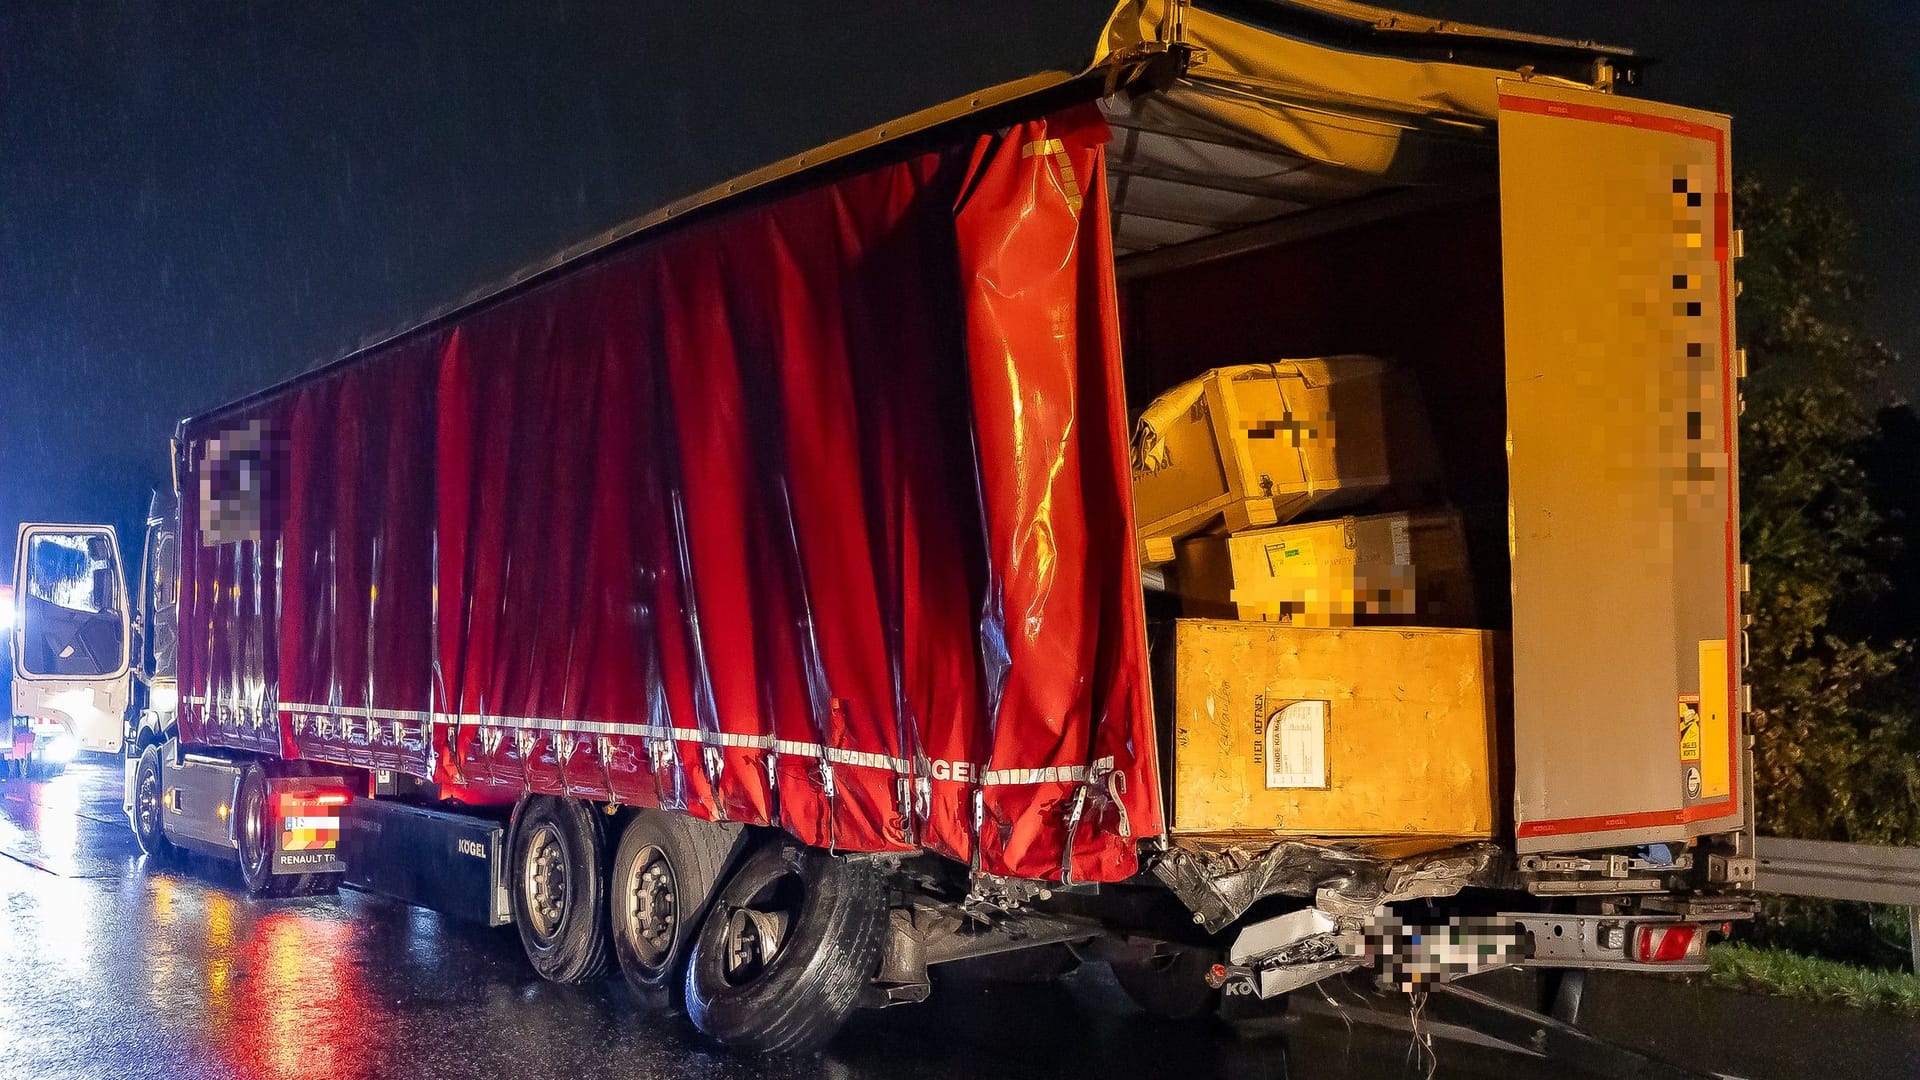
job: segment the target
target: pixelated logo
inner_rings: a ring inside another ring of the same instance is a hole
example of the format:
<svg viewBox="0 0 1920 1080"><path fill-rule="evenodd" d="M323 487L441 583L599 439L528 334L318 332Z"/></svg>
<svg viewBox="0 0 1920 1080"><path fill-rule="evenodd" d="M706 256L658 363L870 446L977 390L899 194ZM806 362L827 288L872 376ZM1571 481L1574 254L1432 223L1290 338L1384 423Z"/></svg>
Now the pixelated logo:
<svg viewBox="0 0 1920 1080"><path fill-rule="evenodd" d="M1323 412L1314 419L1297 419L1291 410L1285 410L1281 418L1266 418L1242 421L1239 426L1248 439L1285 439L1293 449L1301 449L1318 439L1332 444L1334 421L1332 414Z"/></svg>
<svg viewBox="0 0 1920 1080"><path fill-rule="evenodd" d="M256 420L206 441L198 467L199 526L203 545L210 546L262 540L269 503L267 488L269 460L278 447L278 440L271 434L265 421Z"/></svg>
<svg viewBox="0 0 1920 1080"><path fill-rule="evenodd" d="M1721 275L1716 246L1706 242L1721 204L1704 196L1714 181L1709 171L1699 165L1675 168L1670 176L1675 250L1669 269L1670 310L1676 321L1675 334L1684 347L1685 397L1674 427L1665 439L1672 491L1688 506L1702 512L1715 511L1717 487L1728 461L1724 446L1725 404L1720 369L1726 358L1719 355L1714 319L1718 312Z"/></svg>
<svg viewBox="0 0 1920 1080"><path fill-rule="evenodd" d="M1419 991L1469 975L1522 963L1530 953L1527 935L1518 924L1494 918L1464 917L1437 926L1407 923L1390 912L1380 910L1366 920L1358 941L1342 949L1375 966L1378 983L1384 988L1410 992Z"/></svg>

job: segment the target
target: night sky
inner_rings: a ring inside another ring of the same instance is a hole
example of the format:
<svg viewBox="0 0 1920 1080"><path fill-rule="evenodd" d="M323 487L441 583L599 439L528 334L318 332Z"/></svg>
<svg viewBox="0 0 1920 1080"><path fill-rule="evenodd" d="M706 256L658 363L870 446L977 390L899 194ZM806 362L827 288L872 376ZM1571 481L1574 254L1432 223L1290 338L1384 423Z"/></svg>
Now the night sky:
<svg viewBox="0 0 1920 1080"><path fill-rule="evenodd" d="M1907 356L1892 389L1920 398L1920 198L1915 195L1920 169L1920 3L1915 0L1601 0L1402 0L1393 6L1416 13L1630 47L1656 60L1632 94L1732 114L1734 167L1777 181L1806 180L1838 193L1861 224L1856 268L1870 280L1867 314L1871 327Z"/></svg>
<svg viewBox="0 0 1920 1080"><path fill-rule="evenodd" d="M1085 59L1110 2L994 0L919 5L857 0L832 4L519 5L343 3L259 8L250 19L232 4L13 4L0 7L0 529L24 518L137 522L150 487L164 477L166 440L176 419L287 377L564 246L678 196L836 136L1024 73ZM1920 355L1920 277L1909 255L1920 242L1920 202L1907 194L1920 154L1920 23L1905 0L1721 3L1405 0L1409 10L1628 44L1661 58L1642 94L1736 114L1736 162L1776 177L1807 177L1842 191L1866 224L1861 263L1876 279L1875 324L1911 355Z"/></svg>

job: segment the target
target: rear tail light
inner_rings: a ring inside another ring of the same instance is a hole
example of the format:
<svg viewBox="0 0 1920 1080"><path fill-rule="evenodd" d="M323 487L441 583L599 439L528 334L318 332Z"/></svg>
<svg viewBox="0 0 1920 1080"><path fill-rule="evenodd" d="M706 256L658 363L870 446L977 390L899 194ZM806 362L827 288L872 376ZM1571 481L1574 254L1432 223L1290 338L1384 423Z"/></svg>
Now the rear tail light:
<svg viewBox="0 0 1920 1080"><path fill-rule="evenodd" d="M276 808L280 817L291 817L321 815L337 815L342 807L351 801L351 794L342 790L330 789L319 791L296 791L279 793L276 798Z"/></svg>
<svg viewBox="0 0 1920 1080"><path fill-rule="evenodd" d="M1658 925L1642 925L1636 928L1632 956L1636 961L1644 963L1671 963L1697 958L1701 953L1704 941L1699 927L1693 924L1678 923Z"/></svg>

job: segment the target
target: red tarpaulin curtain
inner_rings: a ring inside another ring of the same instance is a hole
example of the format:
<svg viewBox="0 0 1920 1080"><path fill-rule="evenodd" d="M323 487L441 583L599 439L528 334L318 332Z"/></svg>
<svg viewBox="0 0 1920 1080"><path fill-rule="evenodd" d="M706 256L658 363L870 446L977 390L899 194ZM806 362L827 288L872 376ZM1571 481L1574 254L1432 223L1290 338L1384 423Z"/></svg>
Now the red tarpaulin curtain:
<svg viewBox="0 0 1920 1080"><path fill-rule="evenodd" d="M1115 880L1135 869L1134 838L1160 831L1158 785L1146 684L1144 624L1133 539L1122 374L1103 154L1108 128L1091 107L1047 120L1024 123L975 147L965 199L956 214L972 399L990 555L987 721L993 738L980 842L985 862L1025 876ZM1035 782L995 783L1002 778L1024 780L1035 763L1060 770Z"/></svg>
<svg viewBox="0 0 1920 1080"><path fill-rule="evenodd" d="M1089 107L854 176L637 247L269 398L259 407L188 425L188 477L209 472L210 438L253 423L272 434L261 465L268 512L256 543L203 543L201 525L232 493L184 491L183 629L183 731L188 739L416 772L467 802L505 802L534 790L780 826L808 843L844 850L933 850L1003 876L1113 881L1135 872L1135 840L1161 831L1133 533L1099 115ZM255 703L243 724L218 720L240 702Z"/></svg>

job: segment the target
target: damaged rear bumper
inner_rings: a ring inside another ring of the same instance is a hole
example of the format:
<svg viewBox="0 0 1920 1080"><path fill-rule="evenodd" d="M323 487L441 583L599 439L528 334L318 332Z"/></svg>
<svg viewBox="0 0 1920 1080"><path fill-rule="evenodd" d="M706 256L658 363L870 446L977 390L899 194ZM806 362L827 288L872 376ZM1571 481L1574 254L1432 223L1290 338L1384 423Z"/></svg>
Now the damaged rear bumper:
<svg viewBox="0 0 1920 1080"><path fill-rule="evenodd" d="M1260 998L1271 998L1350 971L1370 969L1381 987L1413 992L1469 975L1525 963L1531 943L1525 930L1511 918L1458 918L1435 923L1406 923L1384 908L1359 919L1336 918L1314 908L1305 908L1247 925L1234 939L1225 962L1208 972L1208 982L1222 989L1239 980Z"/></svg>
<svg viewBox="0 0 1920 1080"><path fill-rule="evenodd" d="M1397 905L1416 900L1444 900L1472 887L1520 893L1509 854L1497 844L1481 842L1438 848L1389 840L1333 842L1249 837L1242 839L1176 839L1151 864L1152 873L1193 913L1193 922L1211 934L1230 930L1260 900L1283 895L1304 901L1297 909L1239 926L1223 958L1208 971L1208 982L1233 994L1273 997L1352 970L1371 970L1382 987L1414 991L1500 967L1655 969L1679 973L1706 969L1705 945L1752 911L1745 896L1642 897L1626 914L1573 914L1507 911L1447 917L1431 910L1409 920Z"/></svg>
<svg viewBox="0 0 1920 1080"><path fill-rule="evenodd" d="M1503 879L1509 862L1503 850L1493 843L1472 843L1432 850L1385 841L1337 842L1253 838L1243 841L1177 840L1153 862L1152 873L1194 913L1194 921L1209 932L1225 930L1260 899L1280 895L1301 896L1335 917L1362 918L1385 905L1405 900L1450 897L1471 886L1492 886Z"/></svg>
<svg viewBox="0 0 1920 1080"><path fill-rule="evenodd" d="M1304 908L1246 925L1234 938L1225 960L1206 973L1210 985L1266 999L1351 971L1370 970L1382 988L1414 993L1485 971L1514 966L1565 969L1659 970L1676 974L1707 970L1706 944L1732 930L1729 920L1704 921L1673 915L1569 915L1514 913L1409 922L1382 908L1361 919L1337 918L1315 908Z"/></svg>

